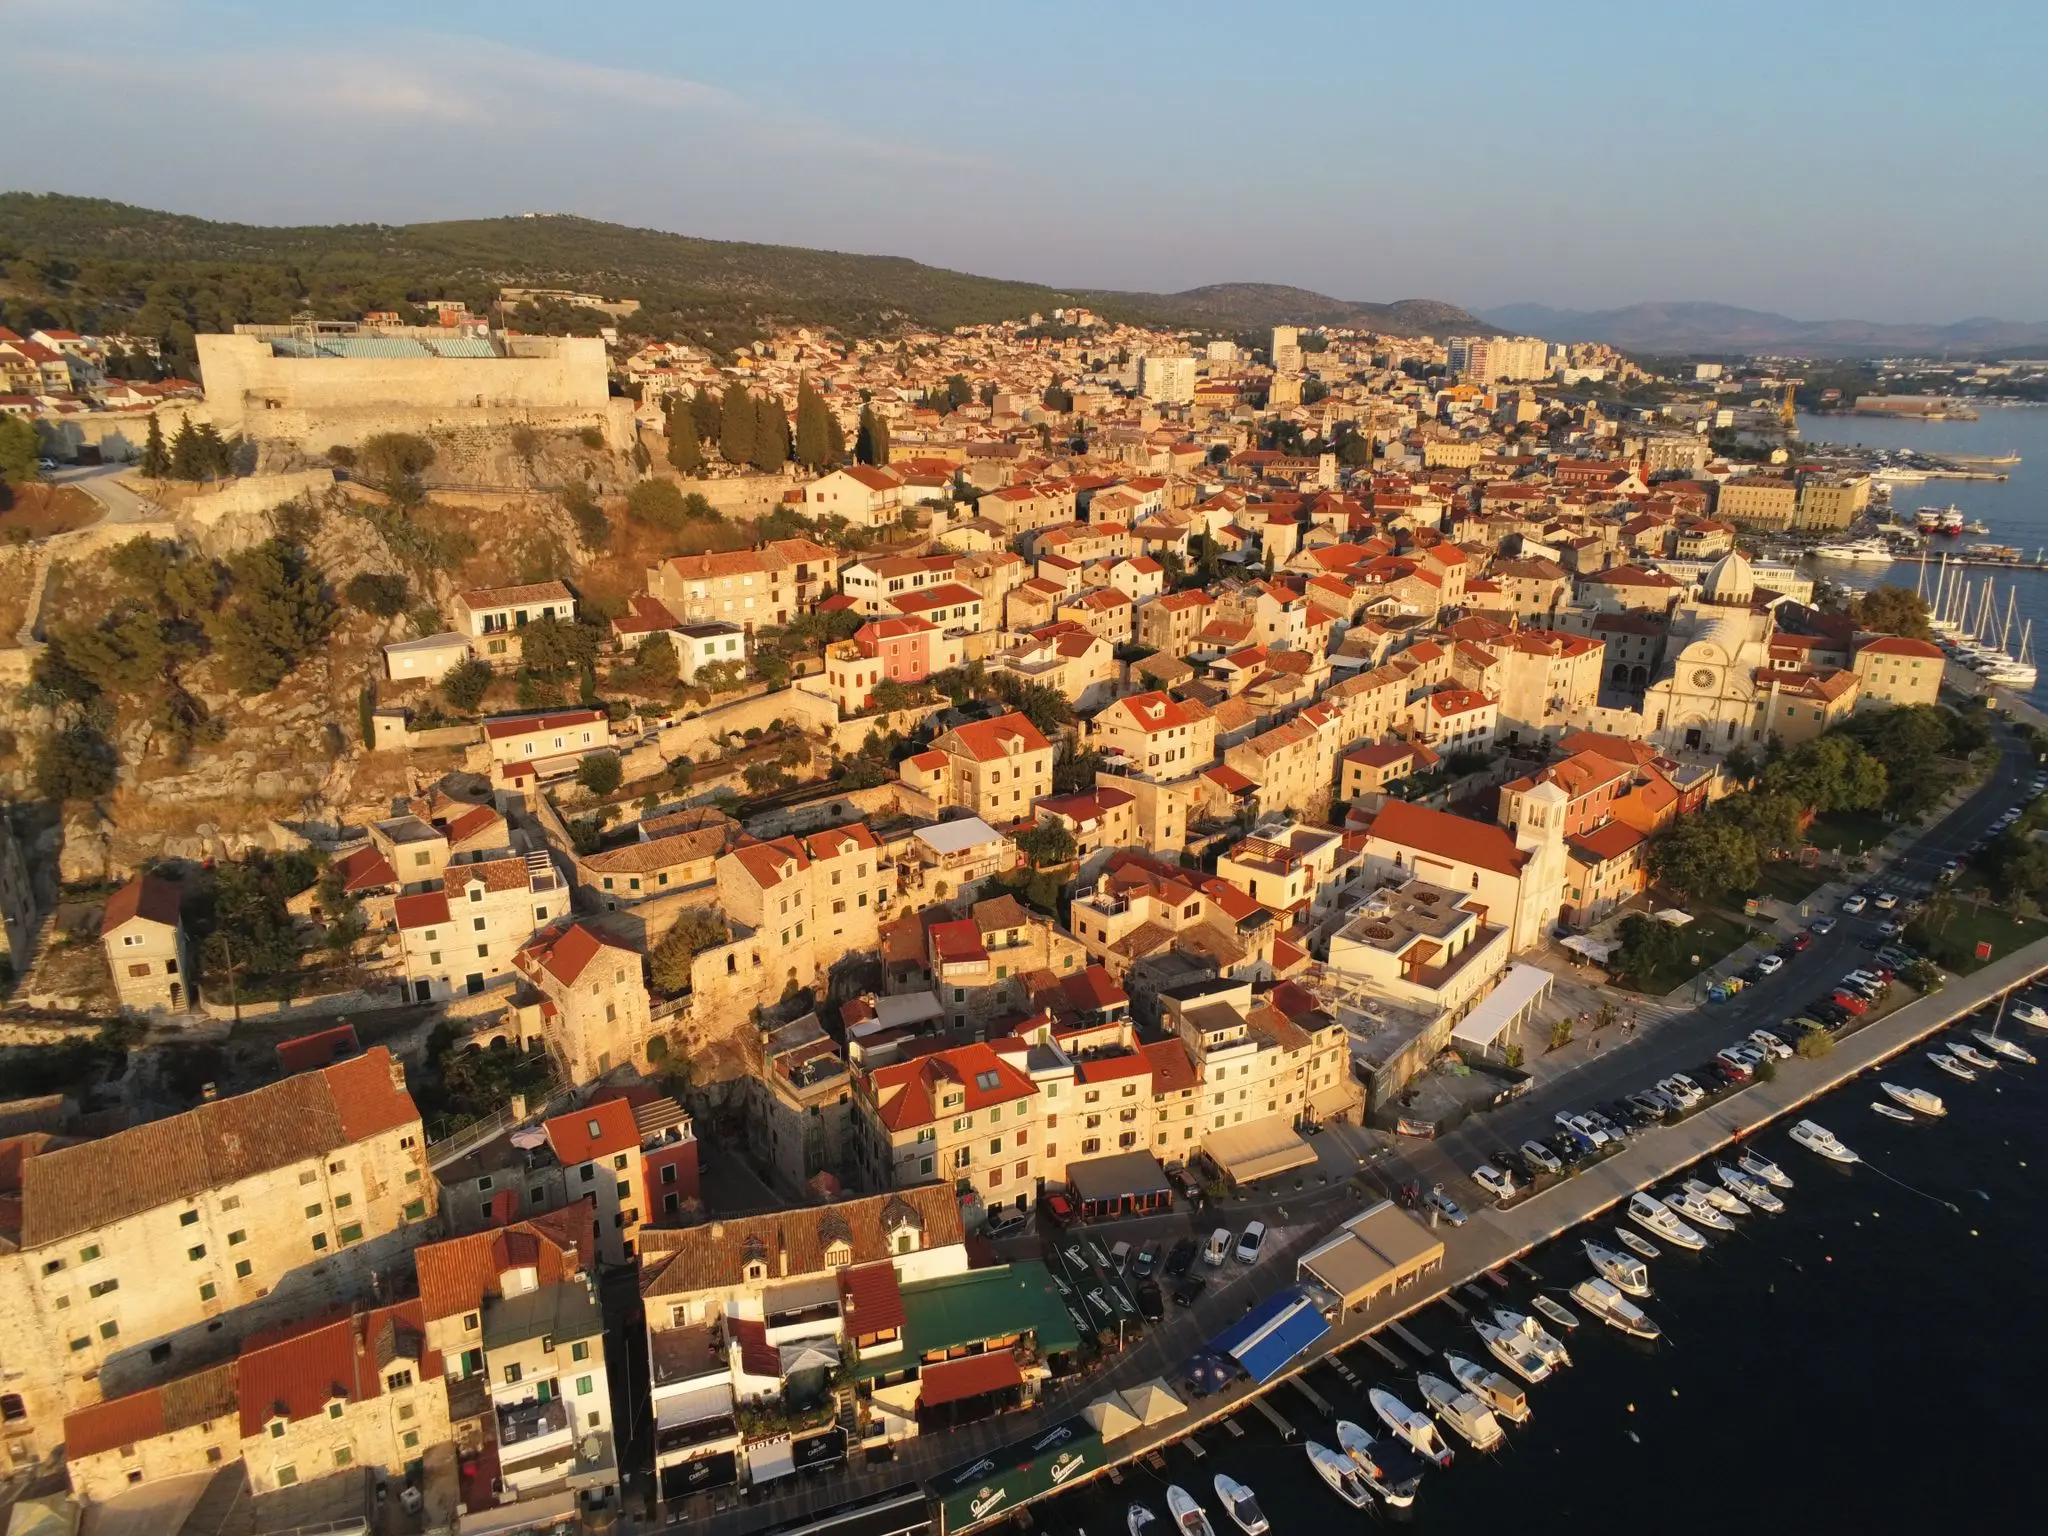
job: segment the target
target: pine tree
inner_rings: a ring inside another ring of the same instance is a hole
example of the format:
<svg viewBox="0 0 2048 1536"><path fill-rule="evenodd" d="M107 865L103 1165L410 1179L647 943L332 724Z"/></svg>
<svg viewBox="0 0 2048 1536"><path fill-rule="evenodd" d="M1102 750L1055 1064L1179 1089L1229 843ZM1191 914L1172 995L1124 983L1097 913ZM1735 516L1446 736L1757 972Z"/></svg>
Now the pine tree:
<svg viewBox="0 0 2048 1536"><path fill-rule="evenodd" d="M690 402L689 409L700 443L718 440L721 434L721 415L717 398L712 395L705 386L700 384Z"/></svg>
<svg viewBox="0 0 2048 1536"><path fill-rule="evenodd" d="M871 465L886 465L889 457L889 445L886 425L873 410L871 405L864 405L859 421L855 452L858 462Z"/></svg>
<svg viewBox="0 0 2048 1536"><path fill-rule="evenodd" d="M670 412L667 458L671 466L684 474L698 474L703 468L703 455L692 411L686 407Z"/></svg>
<svg viewBox="0 0 2048 1536"><path fill-rule="evenodd" d="M795 459L814 473L827 467L831 460L829 437L830 413L821 397L806 378L800 382L797 401L795 440Z"/></svg>
<svg viewBox="0 0 2048 1536"><path fill-rule="evenodd" d="M160 419L152 413L141 461L141 471L148 478L158 480L165 478L170 471L170 455L164 440Z"/></svg>
<svg viewBox="0 0 2048 1536"><path fill-rule="evenodd" d="M755 433L755 403L742 384L736 381L727 388L720 406L721 426L721 453L726 462L736 465L746 464L752 459Z"/></svg>
<svg viewBox="0 0 2048 1536"><path fill-rule="evenodd" d="M204 477L204 449L198 432L192 420L188 416L170 443L169 472L178 479L196 481Z"/></svg>

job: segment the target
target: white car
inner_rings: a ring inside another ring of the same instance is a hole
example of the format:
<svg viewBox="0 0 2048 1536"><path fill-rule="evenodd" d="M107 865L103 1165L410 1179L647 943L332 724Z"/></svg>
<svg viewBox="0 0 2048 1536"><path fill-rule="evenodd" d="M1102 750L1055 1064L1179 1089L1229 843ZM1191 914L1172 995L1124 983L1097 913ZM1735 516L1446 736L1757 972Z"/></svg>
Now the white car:
<svg viewBox="0 0 2048 1536"><path fill-rule="evenodd" d="M1774 1059L1789 1059L1793 1054L1791 1046L1782 1039L1766 1030L1760 1029L1751 1033L1747 1038L1756 1049Z"/></svg>
<svg viewBox="0 0 2048 1536"><path fill-rule="evenodd" d="M1506 1201L1519 1192L1512 1178L1508 1173L1489 1164L1483 1164L1472 1170L1471 1176L1475 1184L1498 1201Z"/></svg>
<svg viewBox="0 0 2048 1536"><path fill-rule="evenodd" d="M1204 1262L1211 1267L1219 1267L1224 1264L1229 1254L1231 1243L1231 1234L1228 1229L1220 1228L1213 1230L1203 1252Z"/></svg>
<svg viewBox="0 0 2048 1536"><path fill-rule="evenodd" d="M1535 1166L1551 1174L1562 1173L1564 1165L1551 1150L1538 1141L1532 1139L1522 1143L1518 1150L1522 1156Z"/></svg>
<svg viewBox="0 0 2048 1536"><path fill-rule="evenodd" d="M1862 913L1866 907L1866 900L1860 893L1850 895L1841 902L1840 909L1844 914L1855 915Z"/></svg>
<svg viewBox="0 0 2048 1536"><path fill-rule="evenodd" d="M1756 965L1759 972L1765 976L1771 976L1783 968L1784 962L1783 958L1773 953L1764 955L1757 960Z"/></svg>
<svg viewBox="0 0 2048 1536"><path fill-rule="evenodd" d="M1583 1116L1560 1111L1554 1117L1555 1121L1561 1128L1576 1132L1590 1141L1595 1148L1606 1145L1610 1139L1608 1135Z"/></svg>
<svg viewBox="0 0 2048 1536"><path fill-rule="evenodd" d="M1254 1220L1246 1227L1236 1246L1235 1255L1239 1262L1249 1264L1255 1262L1259 1256L1267 1231L1266 1224Z"/></svg>
<svg viewBox="0 0 2048 1536"><path fill-rule="evenodd" d="M1899 898L1897 894L1887 891L1876 896L1873 904L1879 911L1891 911L1899 905Z"/></svg>
<svg viewBox="0 0 2048 1536"><path fill-rule="evenodd" d="M1110 1256L1110 1266L1115 1273L1122 1274L1127 1271L1133 1248L1128 1241L1118 1241L1112 1248Z"/></svg>
<svg viewBox="0 0 2048 1536"><path fill-rule="evenodd" d="M1680 1075L1674 1075L1658 1081L1657 1087L1677 1101L1682 1110L1688 1110L1700 1103L1704 1096L1702 1091L1690 1079Z"/></svg>

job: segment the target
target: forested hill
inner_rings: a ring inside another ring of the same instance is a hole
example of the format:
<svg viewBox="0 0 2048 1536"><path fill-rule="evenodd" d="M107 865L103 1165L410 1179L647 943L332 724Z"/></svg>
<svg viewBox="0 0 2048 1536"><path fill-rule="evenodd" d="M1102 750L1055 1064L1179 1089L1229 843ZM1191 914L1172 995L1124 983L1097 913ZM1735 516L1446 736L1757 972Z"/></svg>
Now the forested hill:
<svg viewBox="0 0 2048 1536"><path fill-rule="evenodd" d="M815 323L853 334L881 334L909 322L943 328L1083 304L1112 318L1193 327L1220 334L1262 330L1276 323L1366 325L1400 334L1493 329L1453 306L1425 300L1386 305L1356 304L1274 284L1225 284L1172 295L1061 290L935 268L902 258L708 240L555 214L419 224L274 227L224 223L94 199L0 192L0 321L14 329L53 325L85 331L129 330L156 336L187 356L191 332L246 322L284 321L303 309L338 318L454 297L485 308L502 284L568 288L642 302L628 330L693 339L722 350L751 341L773 323Z"/></svg>

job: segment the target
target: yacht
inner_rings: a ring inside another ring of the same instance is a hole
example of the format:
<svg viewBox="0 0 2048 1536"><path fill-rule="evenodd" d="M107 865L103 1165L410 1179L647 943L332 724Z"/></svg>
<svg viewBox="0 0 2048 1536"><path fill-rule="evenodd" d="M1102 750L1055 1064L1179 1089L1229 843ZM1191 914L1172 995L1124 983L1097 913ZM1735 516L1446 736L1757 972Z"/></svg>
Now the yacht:
<svg viewBox="0 0 2048 1536"><path fill-rule="evenodd" d="M2037 1064L2037 1058L2023 1047L1992 1032L1974 1028L1970 1033L1984 1048L2010 1060L2030 1065Z"/></svg>
<svg viewBox="0 0 2048 1536"><path fill-rule="evenodd" d="M1313 1440L1305 1441L1305 1449L1314 1469L1337 1495L1354 1508L1364 1509L1370 1507L1370 1491L1353 1462Z"/></svg>
<svg viewBox="0 0 2048 1536"><path fill-rule="evenodd" d="M1985 1054L1969 1044L1956 1040L1949 1040L1946 1045L1947 1052L1981 1071L1992 1071L1999 1069L1999 1062L1995 1057Z"/></svg>
<svg viewBox="0 0 2048 1536"><path fill-rule="evenodd" d="M1579 1325L1579 1318L1561 1303L1548 1296L1537 1295L1532 1298L1532 1306L1548 1320L1569 1331L1575 1331Z"/></svg>
<svg viewBox="0 0 2048 1536"><path fill-rule="evenodd" d="M1804 1119L1794 1124L1789 1133L1794 1142L1819 1155L1841 1164L1854 1164L1862 1159L1829 1131L1815 1122Z"/></svg>
<svg viewBox="0 0 2048 1536"><path fill-rule="evenodd" d="M1625 1227L1617 1227L1615 1231L1618 1239L1623 1245L1639 1256L1646 1259L1656 1259L1662 1256L1661 1250L1648 1239Z"/></svg>
<svg viewBox="0 0 2048 1536"><path fill-rule="evenodd" d="M1433 1461L1439 1466L1450 1466L1454 1453L1428 1418L1382 1388L1375 1387L1369 1390L1369 1399L1375 1411L1391 1431L1427 1460Z"/></svg>
<svg viewBox="0 0 2048 1536"><path fill-rule="evenodd" d="M1480 1399L1462 1386L1428 1372L1418 1374L1417 1384L1430 1408L1462 1438L1476 1450L1483 1452L1496 1448L1505 1437L1499 1422Z"/></svg>
<svg viewBox="0 0 2048 1536"><path fill-rule="evenodd" d="M1405 1508L1412 1504L1421 1482L1423 1465L1402 1441L1378 1440L1353 1421L1338 1420L1336 1426L1340 1447L1350 1458L1356 1474L1372 1492L1377 1493L1390 1507Z"/></svg>
<svg viewBox="0 0 2048 1536"><path fill-rule="evenodd" d="M1706 1241L1700 1232L1683 1220L1664 1202L1645 1192L1639 1192L1631 1197L1628 1208L1630 1218L1657 1236L1682 1248L1696 1251L1705 1247Z"/></svg>
<svg viewBox="0 0 2048 1536"><path fill-rule="evenodd" d="M1880 1088L1894 1102L1920 1114L1932 1117L1940 1117L1946 1114L1945 1104L1939 1096L1921 1088L1896 1084L1888 1081L1880 1081Z"/></svg>
<svg viewBox="0 0 2048 1536"><path fill-rule="evenodd" d="M1588 1258L1600 1276L1630 1295L1647 1298L1651 1293L1648 1269L1641 1259L1618 1253L1590 1240L1584 1240L1583 1246Z"/></svg>
<svg viewBox="0 0 2048 1536"><path fill-rule="evenodd" d="M1497 1324L1520 1334L1530 1342L1546 1362L1554 1368L1570 1366L1572 1362L1565 1346L1545 1329L1534 1319L1505 1308L1496 1308L1493 1315Z"/></svg>
<svg viewBox="0 0 2048 1536"><path fill-rule="evenodd" d="M1892 549L1881 539L1867 538L1861 540L1824 543L1814 548L1812 554L1816 559L1833 562L1856 564L1892 564L1896 557Z"/></svg>
<svg viewBox="0 0 2048 1536"><path fill-rule="evenodd" d="M2033 1003L2022 1000L2015 1000L2011 1006L2011 1014L2020 1022L2034 1029L2048 1030L2048 1011Z"/></svg>
<svg viewBox="0 0 2048 1536"><path fill-rule="evenodd" d="M1930 1051L1927 1056L1928 1061L1939 1069L1961 1080L1974 1081L1977 1075L1975 1071L1951 1055L1938 1051Z"/></svg>
<svg viewBox="0 0 2048 1536"><path fill-rule="evenodd" d="M1205 1512L1197 1501L1178 1485L1169 1485L1166 1497L1169 1512L1179 1536L1217 1536Z"/></svg>
<svg viewBox="0 0 2048 1536"><path fill-rule="evenodd" d="M1518 1376L1531 1384L1539 1384L1551 1374L1551 1365L1534 1347L1530 1341L1517 1332L1497 1326L1483 1319L1475 1319L1474 1326L1492 1354Z"/></svg>
<svg viewBox="0 0 2048 1536"><path fill-rule="evenodd" d="M1158 1518L1143 1504L1134 1502L1127 1508L1127 1528L1128 1536L1145 1536L1146 1529L1155 1524Z"/></svg>
<svg viewBox="0 0 2048 1536"><path fill-rule="evenodd" d="M1251 1488L1223 1473L1217 1473L1213 1480L1214 1490L1225 1513L1245 1536L1264 1536L1270 1527Z"/></svg>
<svg viewBox="0 0 2048 1536"><path fill-rule="evenodd" d="M1662 1336L1659 1326L1623 1295L1619 1289L1604 1279L1595 1277L1583 1280L1573 1287L1572 1296L1609 1325L1636 1338L1654 1340Z"/></svg>
<svg viewBox="0 0 2048 1536"><path fill-rule="evenodd" d="M1740 1196L1730 1189L1716 1184L1712 1184L1693 1176L1684 1181L1683 1188L1687 1193L1705 1201L1728 1215L1751 1215L1751 1209Z"/></svg>
<svg viewBox="0 0 2048 1536"><path fill-rule="evenodd" d="M1783 1169L1755 1149L1748 1149L1738 1158L1738 1167L1744 1172L1778 1189L1789 1189L1793 1187L1793 1180Z"/></svg>
<svg viewBox="0 0 2048 1536"><path fill-rule="evenodd" d="M1737 1194L1750 1206L1774 1214L1780 1213L1785 1209L1784 1202L1762 1180L1726 1163L1716 1162L1715 1170L1722 1183Z"/></svg>
<svg viewBox="0 0 2048 1536"><path fill-rule="evenodd" d="M1705 1199L1682 1188L1664 1197L1670 1209L1688 1221L1712 1230L1721 1231L1734 1231L1734 1223L1729 1217Z"/></svg>
<svg viewBox="0 0 2048 1536"><path fill-rule="evenodd" d="M1530 1411L1526 1393L1521 1388L1496 1372L1487 1369L1478 1363L1447 1351L1445 1359L1454 1376L1465 1388L1483 1401L1498 1416L1516 1424L1528 1422Z"/></svg>
<svg viewBox="0 0 2048 1536"><path fill-rule="evenodd" d="M1892 1104L1880 1100L1871 1102L1870 1106L1873 1111L1896 1122L1912 1123L1915 1117L1911 1113Z"/></svg>

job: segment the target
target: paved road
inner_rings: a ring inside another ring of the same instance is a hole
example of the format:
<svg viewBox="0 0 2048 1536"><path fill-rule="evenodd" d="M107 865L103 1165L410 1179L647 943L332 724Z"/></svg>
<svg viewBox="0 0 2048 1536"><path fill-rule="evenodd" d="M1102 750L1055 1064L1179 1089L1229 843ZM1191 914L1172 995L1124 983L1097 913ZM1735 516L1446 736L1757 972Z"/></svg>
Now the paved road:
<svg viewBox="0 0 2048 1536"><path fill-rule="evenodd" d="M160 520L165 515L159 507L118 482L117 476L133 466L124 464L66 467L44 477L49 484L74 486L92 496L106 511L102 523L124 524Z"/></svg>
<svg viewBox="0 0 2048 1536"><path fill-rule="evenodd" d="M1779 1022L1868 957L1864 947L1886 915L1872 910L1859 917L1841 917L1832 933L1820 938L1776 976L1726 1002L1677 1015L1627 1041L1617 1041L1585 1065L1548 1082L1506 1106L1474 1116L1435 1142L1400 1142L1388 1171L1405 1166L1407 1176L1425 1187L1438 1182L1459 1201L1483 1199L1468 1174L1494 1150L1555 1131L1554 1114L1624 1097L1672 1073L1689 1070L1752 1029ZM1993 819L2019 799L2035 765L2031 753L2009 730L1999 730L2000 763L1975 792L1896 858L1884 873L1895 879L1932 880L1942 864L1988 832Z"/></svg>

